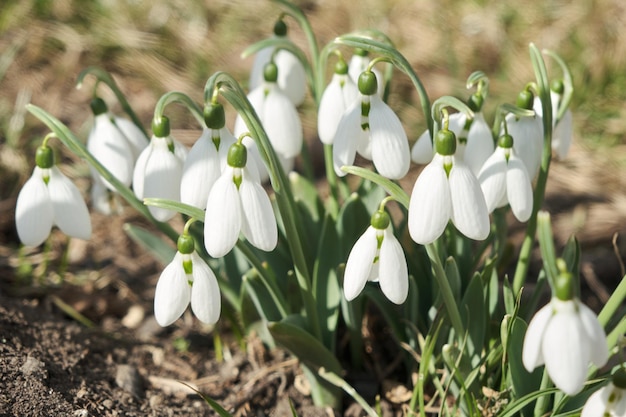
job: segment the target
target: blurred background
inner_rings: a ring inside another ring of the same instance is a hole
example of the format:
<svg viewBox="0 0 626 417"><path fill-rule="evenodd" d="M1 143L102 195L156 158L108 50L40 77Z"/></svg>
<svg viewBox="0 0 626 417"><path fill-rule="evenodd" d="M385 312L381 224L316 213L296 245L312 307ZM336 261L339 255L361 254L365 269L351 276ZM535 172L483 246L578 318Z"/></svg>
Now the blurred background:
<svg viewBox="0 0 626 417"><path fill-rule="evenodd" d="M483 70L490 78L490 98L486 104L487 120L493 120L492 110L501 102L514 102L518 92L534 78L528 52L528 42L557 51L571 67L575 85L573 103L575 144L568 160L554 165L546 206L554 212L558 238L562 243L575 231L593 255L597 249L609 262L592 263L594 274L598 267L611 269L605 272L621 277L615 248L625 254L623 238L618 238L614 249L611 242L616 232L626 233L626 25L626 3L621 0L573 0L489 1L429 0L347 1L321 0L295 2L308 14L321 46L336 36L356 29L373 28L386 32L421 77L432 100L442 95L455 95L466 99L465 80L475 70ZM101 66L112 74L147 128L158 97L171 90L183 91L200 103L206 79L217 70L228 71L245 86L252 58L241 59L243 48L270 35L280 7L270 1L214 0L1 0L0 15L0 255L9 260L18 246L13 217L17 193L33 168L35 148L47 132L43 124L25 112L24 104L35 103L63 121L81 138L86 138L92 121L88 105L93 93L94 78L87 77L81 91L75 88L76 76L89 65ZM390 104L398 111L412 142L426 129L416 94L404 74L397 73L391 85ZM199 128L187 111L175 105L167 108L173 126L183 138L193 138ZM88 196L88 168L65 151L61 151L61 168L75 178ZM307 139L314 146L315 107L310 96L301 110ZM306 49L305 38L293 19L286 18L293 41ZM112 94L103 86L97 90L115 113L121 111ZM556 77L559 69L547 61ZM11 260L3 261L3 269L9 267Z"/></svg>

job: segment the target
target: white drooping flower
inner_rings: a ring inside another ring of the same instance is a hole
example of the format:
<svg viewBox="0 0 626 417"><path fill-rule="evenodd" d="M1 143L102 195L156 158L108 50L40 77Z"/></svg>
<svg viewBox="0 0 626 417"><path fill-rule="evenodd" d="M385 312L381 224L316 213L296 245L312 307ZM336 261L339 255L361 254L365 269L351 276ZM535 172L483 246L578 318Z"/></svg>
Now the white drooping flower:
<svg viewBox="0 0 626 417"><path fill-rule="evenodd" d="M364 72L361 76L362 82L358 84L361 95L344 113L338 126L333 143L333 159L335 172L340 176L346 176L345 172L341 171L341 167L353 165L357 153L369 160L373 161L374 166L381 175L390 179L401 179L407 174L410 164L410 153L407 136L399 119L393 111L376 93L377 80L373 72Z"/></svg>
<svg viewBox="0 0 626 417"><path fill-rule="evenodd" d="M347 300L351 301L360 294L368 281L379 282L383 294L391 301L396 304L404 303L408 295L408 272L406 259L401 245L394 235L389 217L385 211L378 211L372 218L371 224L362 236L357 240L348 257L344 275L344 294Z"/></svg>
<svg viewBox="0 0 626 417"><path fill-rule="evenodd" d="M286 171L293 164L293 160L301 151L303 143L303 133L300 118L296 108L278 86L276 82L277 68L276 64L270 63L267 67L265 82L257 87L248 94L248 99L258 116L274 150L283 163L283 167ZM268 173L257 148L253 146L250 153L258 169L262 182L268 179ZM244 120L239 114L235 122L234 133L237 137L244 133L249 132Z"/></svg>
<svg viewBox="0 0 626 417"><path fill-rule="evenodd" d="M180 190L180 202L205 210L209 191L225 167L227 154L230 145L236 142L236 138L230 133L225 126L221 129L204 129L201 135L192 147L189 152L183 166ZM215 146L219 142L219 149Z"/></svg>
<svg viewBox="0 0 626 417"><path fill-rule="evenodd" d="M92 99L91 107L94 114L94 123L87 139L87 149L111 174L125 186L130 186L132 181L135 162L139 154L149 143L141 131L131 121L109 114L106 105L101 98ZM92 167L92 176L96 178L112 192L116 189Z"/></svg>
<svg viewBox="0 0 626 417"><path fill-rule="evenodd" d="M169 135L169 123L166 117L162 116L161 123L167 124L167 128L157 126L148 146L142 152L136 162L133 177L133 187L135 195L140 199L149 198L157 198L180 201L180 193L182 170L188 151L182 144ZM175 211L153 206L149 206L150 213L159 221L168 221L175 215Z"/></svg>
<svg viewBox="0 0 626 417"><path fill-rule="evenodd" d="M69 236L86 240L90 238L92 229L88 209L77 187L55 166L51 148L44 145L37 150L37 162L32 175L23 186L18 195L15 211L16 225L18 236L23 244L29 246L39 246L47 239L54 225L58 226L61 231Z"/></svg>
<svg viewBox="0 0 626 417"><path fill-rule="evenodd" d="M581 417L626 417L626 383L626 373L622 367L612 376L612 380L606 385L599 389L588 398L582 410Z"/></svg>
<svg viewBox="0 0 626 417"><path fill-rule="evenodd" d="M476 176L485 162L494 150L494 143L491 131L484 118L483 112L476 112L474 118L469 121L464 113L459 113L450 114L449 121L449 130L455 133L457 140L457 150L455 156L458 160L460 157ZM433 159L434 151L429 131L427 129L418 139L413 146L411 153L411 157L414 162L420 164L427 164Z"/></svg>
<svg viewBox="0 0 626 417"><path fill-rule="evenodd" d="M178 245L179 249L176 253L171 263L167 265L160 276L156 287L154 303L154 312L157 323L163 327L168 326L178 319L190 303L193 312L200 321L209 324L215 323L219 318L221 310L221 300L219 286L215 274L207 264L196 252L193 247L193 239L187 235L182 235ZM186 239L187 245L191 238L191 246L180 245L181 239Z"/></svg>
<svg viewBox="0 0 626 417"><path fill-rule="evenodd" d="M367 70L371 60L370 60L368 51L361 49L356 49L349 62L349 74L354 83L357 84L361 74ZM382 98L384 93L383 74L376 68L372 68L371 71L375 74L377 79L382 81L377 84L376 91L377 95Z"/></svg>
<svg viewBox="0 0 626 417"><path fill-rule="evenodd" d="M266 251L271 251L276 247L278 235L277 226L269 197L261 185L255 169L250 169L247 165L247 149L243 144L237 143L231 146L238 147L238 152L229 151L227 164L221 175L212 187L207 200L204 227L205 246L209 255L216 258L224 256L233 249L241 233L256 248Z"/></svg>
<svg viewBox="0 0 626 417"><path fill-rule="evenodd" d="M530 372L537 367L545 364L547 372L557 388L561 390L568 395L574 395L581 391L587 377L589 362L600 368L608 361L608 349L605 333L593 311L576 299L562 300L554 295L549 304L540 309L532 319L527 329L523 344L522 360L525 368Z"/></svg>
<svg viewBox="0 0 626 417"><path fill-rule="evenodd" d="M509 112L504 121L507 125L507 131L515 139L514 144L515 153L525 164L531 180L537 176L541 163L541 159L543 148L543 128L541 118L537 116L519 117ZM502 130L501 135L507 132Z"/></svg>
<svg viewBox="0 0 626 417"><path fill-rule="evenodd" d="M283 49L276 51L275 47L266 47L257 52L250 75L249 85L249 89L253 90L262 85L264 81L264 70L266 65L272 61L278 66L278 77L276 81L280 89L290 100L294 106L299 106L304 102L307 86L306 73L304 67L297 57L290 52ZM274 30L274 37L280 39L287 39L287 27L280 19L276 24Z"/></svg>
<svg viewBox="0 0 626 417"><path fill-rule="evenodd" d="M565 159L571 147L573 131L573 118L571 110L567 109L560 120L556 122L559 104L561 99L561 95L552 91L550 92L552 107L552 122L553 128L551 146L553 151L558 159L561 160ZM533 108L539 117L543 117L543 111L541 101L539 97L535 97Z"/></svg>
<svg viewBox="0 0 626 417"><path fill-rule="evenodd" d="M339 124L343 115L350 105L355 102L359 96L359 92L356 84L347 73L347 68L345 62L340 60L337 64L331 81L325 89L321 99L318 114L318 135L323 144L332 144Z"/></svg>
<svg viewBox="0 0 626 417"><path fill-rule="evenodd" d="M523 161L517 157L513 145L514 138L509 135L502 135L497 148L484 164L478 175L478 179L483 192L489 213L491 213L497 208L510 204L512 212L519 221L523 222L527 221L532 213L533 203L533 195L531 181Z"/></svg>
<svg viewBox="0 0 626 417"><path fill-rule="evenodd" d="M433 159L424 169L418 177L413 188L409 204L408 223L409 232L413 240L420 244L428 244L433 242L442 235L449 221L464 235L475 240L483 240L487 238L490 229L488 212L485 200L478 180L469 168L461 161L456 159L454 154L456 147L456 139L451 131L443 129L437 132L435 144L437 151Z"/></svg>

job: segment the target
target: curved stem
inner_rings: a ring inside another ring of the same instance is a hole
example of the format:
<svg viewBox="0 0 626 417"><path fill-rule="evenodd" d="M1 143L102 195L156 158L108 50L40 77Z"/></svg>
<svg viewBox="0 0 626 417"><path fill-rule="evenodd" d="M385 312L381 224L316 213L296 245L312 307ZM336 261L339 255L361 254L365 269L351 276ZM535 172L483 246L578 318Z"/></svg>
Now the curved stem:
<svg viewBox="0 0 626 417"><path fill-rule="evenodd" d="M104 83L112 90L123 109L128 115L136 126L140 129L148 140L150 136L133 110L122 92L108 72L96 66L90 66L82 71L78 76L76 86L79 90L81 88L85 77L89 74L95 76L98 81Z"/></svg>
<svg viewBox="0 0 626 417"><path fill-rule="evenodd" d="M44 110L34 105L30 104L25 108L45 124L54 132L59 140L78 156L84 159L106 180L113 186L116 190L132 207L143 215L153 223L158 229L169 237L175 243L178 238L178 233L167 223L158 221L153 217L148 208L141 200L137 198L131 189L123 184L113 175L89 152L85 146L64 124Z"/></svg>
<svg viewBox="0 0 626 417"><path fill-rule="evenodd" d="M304 234L301 230L302 226L286 174L285 174L257 115L237 81L225 72L216 72L207 82L205 89L205 98L209 98L214 88L218 86L223 97L231 103L244 120L259 149L261 155L268 167L271 183L275 193L279 211L285 228L286 240L289 246L294 263L294 267L301 295L303 299L310 330L316 338L321 339L320 324L318 320L317 308L312 290L312 281L305 254L304 241Z"/></svg>
<svg viewBox="0 0 626 417"><path fill-rule="evenodd" d="M542 153L541 167L538 176L533 197L533 211L529 220L528 219L527 227L513 281L513 288L514 294L518 294L525 282L529 268L531 252L533 247L537 225L537 215L543 203L551 159L552 151L551 143L552 141L552 119L551 102L549 84L545 63L540 53L534 44L530 44L530 49L531 59L536 78L539 95L541 100L543 115L544 145Z"/></svg>
<svg viewBox="0 0 626 417"><path fill-rule="evenodd" d="M155 105L154 116L154 120L160 120L164 113L166 106L174 102L179 102L189 109L192 114L201 126L202 128L206 127L202 110L187 94L180 92L175 91L164 94Z"/></svg>

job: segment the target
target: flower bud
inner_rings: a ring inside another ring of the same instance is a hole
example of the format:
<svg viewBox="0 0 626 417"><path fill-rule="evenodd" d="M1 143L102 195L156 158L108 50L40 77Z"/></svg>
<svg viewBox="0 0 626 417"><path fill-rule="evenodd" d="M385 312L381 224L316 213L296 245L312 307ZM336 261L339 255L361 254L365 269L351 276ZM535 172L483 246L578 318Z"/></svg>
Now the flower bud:
<svg viewBox="0 0 626 417"><path fill-rule="evenodd" d="M203 115L206 126L210 129L217 130L222 129L225 125L225 114L224 107L219 103L210 103L204 107Z"/></svg>
<svg viewBox="0 0 626 417"><path fill-rule="evenodd" d="M36 164L39 168L46 169L52 168L54 164L54 154L52 148L42 145L37 148L36 154L35 158Z"/></svg>
<svg viewBox="0 0 626 417"><path fill-rule="evenodd" d="M388 214L384 211L379 210L379 211L374 212L374 214L372 215L370 223L372 227L379 230L383 230L387 228L388 227L390 223L390 219Z"/></svg>
<svg viewBox="0 0 626 417"><path fill-rule="evenodd" d="M193 237L187 234L183 233L179 237L177 241L177 250L182 254L191 254L195 249L195 243Z"/></svg>
<svg viewBox="0 0 626 417"><path fill-rule="evenodd" d="M170 125L169 120L166 116L162 116L158 119L153 119L152 124L152 130L155 136L159 138L164 138L170 136Z"/></svg>
<svg viewBox="0 0 626 417"><path fill-rule="evenodd" d="M358 81L358 88L361 94L366 95L373 95L377 93L378 83L375 74L371 71L365 71L360 74Z"/></svg>
<svg viewBox="0 0 626 417"><path fill-rule="evenodd" d="M517 107L519 107L523 109L530 110L533 108L534 94L530 91L526 89L519 93L516 102Z"/></svg>
<svg viewBox="0 0 626 417"><path fill-rule="evenodd" d="M457 143L455 133L447 129L441 129L436 133L435 140L435 149L437 153L441 155L446 156L454 155L456 151L456 147Z"/></svg>
<svg viewBox="0 0 626 417"><path fill-rule="evenodd" d="M279 19L275 23L273 31L276 36L282 37L287 35L287 30L288 30L287 26L283 20Z"/></svg>
<svg viewBox="0 0 626 417"><path fill-rule="evenodd" d="M509 134L504 134L499 137L498 142L498 146L502 148L509 149L513 147L514 142L514 138Z"/></svg>
<svg viewBox="0 0 626 417"><path fill-rule="evenodd" d="M565 89L563 81L559 79L557 79L552 81L550 86L550 90L555 93L561 95L564 93L564 89Z"/></svg>
<svg viewBox="0 0 626 417"><path fill-rule="evenodd" d="M277 82L278 76L278 69L277 65L273 62L270 62L265 65L263 73L264 77L265 82Z"/></svg>
<svg viewBox="0 0 626 417"><path fill-rule="evenodd" d="M476 112L482 111L481 110L484 103L484 99L483 95L476 92L472 94L469 98L467 103L469 108L473 111Z"/></svg>
<svg viewBox="0 0 626 417"><path fill-rule="evenodd" d="M101 98L97 97L90 102L90 106L94 116L98 116L98 115L106 113L108 110L106 103Z"/></svg>
<svg viewBox="0 0 626 417"><path fill-rule="evenodd" d="M336 63L334 69L335 74L344 75L348 74L349 70L349 69L348 65L344 59L339 59Z"/></svg>
<svg viewBox="0 0 626 417"><path fill-rule="evenodd" d="M247 160L247 149L244 144L239 143L235 143L229 148L227 156L227 162L229 166L236 168L242 168L246 166Z"/></svg>

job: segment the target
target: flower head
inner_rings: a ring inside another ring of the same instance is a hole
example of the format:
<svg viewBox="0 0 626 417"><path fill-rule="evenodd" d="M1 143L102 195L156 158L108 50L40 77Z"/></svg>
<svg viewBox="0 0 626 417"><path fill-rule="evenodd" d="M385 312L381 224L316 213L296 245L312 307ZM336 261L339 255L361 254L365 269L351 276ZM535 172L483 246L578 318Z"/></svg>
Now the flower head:
<svg viewBox="0 0 626 417"><path fill-rule="evenodd" d="M269 197L261 185L255 170L247 168L247 149L242 143L236 143L230 147L227 164L221 175L210 190L207 202L204 226L205 246L209 254L213 257L220 257L226 255L235 245L241 233L254 246L261 250L270 251L276 247L278 235L277 226Z"/></svg>
<svg viewBox="0 0 626 417"><path fill-rule="evenodd" d="M562 95L551 90L552 116L552 122L553 128L551 146L552 144L552 149L558 159L561 160L565 159L571 146L572 141L573 119L571 110L567 109L559 121L556 120L558 110ZM537 114L538 117L543 117L543 111L541 101L537 96L534 101L533 108Z"/></svg>
<svg viewBox="0 0 626 417"><path fill-rule="evenodd" d="M620 367L612 377L612 380L606 385L598 390L589 397L582 410L581 417L626 417L626 371Z"/></svg>
<svg viewBox="0 0 626 417"><path fill-rule="evenodd" d="M17 232L22 243L28 246L38 246L47 239L54 225L58 226L66 235L86 240L90 238L92 229L88 209L78 189L54 164L52 149L44 144L37 151L37 162L32 175L19 192L16 205L15 214Z"/></svg>
<svg viewBox="0 0 626 417"><path fill-rule="evenodd" d="M166 117L162 116L161 123L167 124L166 128L154 127L155 133L152 137L149 145L140 155L135 166L133 177L133 186L135 194L139 199L148 198L162 198L180 202L180 190L183 164L188 152L185 147L169 135L169 124ZM177 212L158 207L148 206L151 213L158 221L166 221L172 218Z"/></svg>
<svg viewBox="0 0 626 417"><path fill-rule="evenodd" d="M373 161L375 167L382 176L392 179L401 179L407 174L410 163L410 154L407 136L399 119L393 111L376 93L377 80L374 73L365 71L361 76L359 87L361 95L344 113L337 128L334 141L333 156L335 172L340 176L346 175L340 168L345 165L353 165L357 152L363 157Z"/></svg>
<svg viewBox="0 0 626 417"><path fill-rule="evenodd" d="M605 332L600 325L596 316L590 309L575 298L563 300L554 295L549 304L540 309L532 319L528 327L524 338L522 360L526 369L530 372L537 367L545 364L548 374L556 386L568 395L573 395L581 391L587 376L588 366L590 362L599 367L604 365L608 359L608 350Z"/></svg>
<svg viewBox="0 0 626 417"><path fill-rule="evenodd" d="M318 133L321 141L325 144L332 144L340 121L347 108L360 96L356 84L347 73L347 67L344 61L340 60L337 64L331 81L325 89L321 99L318 114Z"/></svg>
<svg viewBox="0 0 626 417"><path fill-rule="evenodd" d="M495 151L487 160L478 175L489 213L493 212L497 208L510 204L513 213L518 220L524 222L528 220L532 212L533 200L531 181L524 163L517 156L513 147L513 137L509 135L504 135L500 138L498 146Z"/></svg>
<svg viewBox="0 0 626 417"><path fill-rule="evenodd" d="M371 60L370 60L368 51L358 48L357 48L351 58L349 64L349 75L355 84L357 84L360 76L363 72L367 70ZM377 84L376 93L379 97L383 97L384 91L384 83L381 82ZM372 68L371 71L375 74L377 79L382 80L383 76L381 72L376 68Z"/></svg>
<svg viewBox="0 0 626 417"><path fill-rule="evenodd" d="M171 263L166 266L157 283L154 302L154 313L158 324L164 327L170 325L180 317L190 303L193 312L200 321L209 324L213 324L219 319L221 308L220 291L215 274L202 258L195 252L193 240L189 235L184 234L179 238L178 249Z"/></svg>
<svg viewBox="0 0 626 417"><path fill-rule="evenodd" d="M351 301L359 295L368 281L379 282L381 290L389 300L396 304L401 304L406 300L408 293L408 270L405 255L399 242L394 235L388 214L383 211L377 211L372 218L371 224L357 241L349 254L344 275L344 293L347 300Z"/></svg>
<svg viewBox="0 0 626 417"><path fill-rule="evenodd" d="M470 169L461 161L456 159L454 153L456 149L456 136L450 131L445 129L438 131L435 144L437 151L431 162L424 169L416 180L409 203L408 224L410 234L413 240L421 245L431 243L441 236L450 220L460 232L471 239L480 240L486 239L489 233L489 215L483 194L477 179Z"/></svg>

